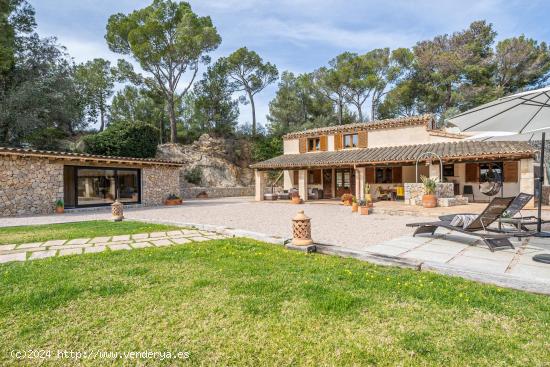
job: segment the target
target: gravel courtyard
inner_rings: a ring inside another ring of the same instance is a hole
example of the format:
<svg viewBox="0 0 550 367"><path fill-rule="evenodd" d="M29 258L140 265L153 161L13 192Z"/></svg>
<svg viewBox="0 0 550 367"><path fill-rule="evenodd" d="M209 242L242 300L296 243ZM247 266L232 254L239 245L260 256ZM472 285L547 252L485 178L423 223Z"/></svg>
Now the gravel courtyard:
<svg viewBox="0 0 550 367"><path fill-rule="evenodd" d="M406 216L394 216L382 214L363 216L351 212L349 207L338 205L311 203L300 205L272 202L254 202L252 197L238 197L206 200L188 200L182 206L172 207L157 207L126 210L124 216L128 219L169 222L174 224L189 223L218 225L262 233L286 238L291 236L291 220L298 210L304 210L307 215L312 218L312 234L315 241L340 245L356 249L363 249L367 246L380 243L395 238L412 233L412 229L405 227L405 223L434 220L434 217ZM40 224L110 218L110 212L102 210L57 215L11 218L2 218L0 226Z"/></svg>

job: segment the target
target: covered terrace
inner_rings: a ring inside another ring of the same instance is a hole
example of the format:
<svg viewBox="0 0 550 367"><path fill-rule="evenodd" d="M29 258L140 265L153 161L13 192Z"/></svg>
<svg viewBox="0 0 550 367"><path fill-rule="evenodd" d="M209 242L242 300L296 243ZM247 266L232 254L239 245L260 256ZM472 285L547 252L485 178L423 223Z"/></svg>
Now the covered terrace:
<svg viewBox="0 0 550 367"><path fill-rule="evenodd" d="M354 149L298 154L286 154L252 165L255 170L256 200L261 201L269 190L266 186L266 171L284 170L284 190L297 190L302 200L323 199L339 199L344 193L350 193L363 200L365 182L370 184L370 194L376 199L404 199L411 196L405 190L405 184L419 182L419 176L437 177L443 182L451 183L451 195L468 195L470 201L488 201L491 197L483 196L479 190L479 185L489 170L497 170L503 178L503 195L515 195L520 192L534 193L534 148L526 142L508 141L460 141L387 147ZM417 165L417 158L426 153L432 153L442 159L423 160ZM317 191L317 195L312 196L312 190Z"/></svg>

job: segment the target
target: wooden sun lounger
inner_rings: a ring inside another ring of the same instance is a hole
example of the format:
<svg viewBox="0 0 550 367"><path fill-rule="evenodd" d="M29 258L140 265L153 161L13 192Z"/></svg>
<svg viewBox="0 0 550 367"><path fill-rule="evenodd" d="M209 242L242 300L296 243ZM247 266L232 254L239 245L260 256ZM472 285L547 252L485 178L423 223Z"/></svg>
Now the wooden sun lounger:
<svg viewBox="0 0 550 367"><path fill-rule="evenodd" d="M489 249L493 252L498 249L511 248L515 248L508 238L520 236L518 233L511 234L493 233L487 233L487 227L501 217L516 197L510 197L508 198L494 198L488 205L483 212L476 217L468 226L464 228L460 226L452 226L450 220L445 221L418 223L411 223L406 225L409 227L417 227L413 235L428 233L432 236L438 228L445 228L457 232L479 237L482 242L487 245Z"/></svg>

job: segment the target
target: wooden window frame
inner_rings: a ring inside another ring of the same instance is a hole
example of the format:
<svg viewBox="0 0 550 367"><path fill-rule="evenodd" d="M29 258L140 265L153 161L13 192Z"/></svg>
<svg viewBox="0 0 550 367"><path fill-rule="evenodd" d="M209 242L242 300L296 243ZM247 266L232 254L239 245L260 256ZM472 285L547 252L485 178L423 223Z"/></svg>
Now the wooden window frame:
<svg viewBox="0 0 550 367"><path fill-rule="evenodd" d="M350 133L346 134L343 134L342 140L343 145L343 149L350 149L357 148L359 144L359 138L358 133ZM346 143L346 138L349 138L347 137L351 137L351 146L347 146ZM355 139L355 144L354 142Z"/></svg>
<svg viewBox="0 0 550 367"><path fill-rule="evenodd" d="M321 137L313 137L307 139L307 150L308 152L312 152L321 151ZM309 144L313 141L314 142L313 145ZM312 146L312 148L309 147Z"/></svg>

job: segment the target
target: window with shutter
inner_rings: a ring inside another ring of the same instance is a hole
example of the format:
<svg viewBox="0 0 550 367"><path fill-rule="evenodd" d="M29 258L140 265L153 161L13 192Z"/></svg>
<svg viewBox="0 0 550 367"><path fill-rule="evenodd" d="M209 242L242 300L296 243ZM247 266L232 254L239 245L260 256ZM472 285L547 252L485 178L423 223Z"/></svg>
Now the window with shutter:
<svg viewBox="0 0 550 367"><path fill-rule="evenodd" d="M402 167L393 167L392 170L392 183L402 183Z"/></svg>
<svg viewBox="0 0 550 367"><path fill-rule="evenodd" d="M375 182L375 168L373 167L366 167L366 182L370 184L374 184Z"/></svg>
<svg viewBox="0 0 550 367"><path fill-rule="evenodd" d="M368 146L368 132L366 131L360 131L358 134L358 147L361 148L367 148Z"/></svg>
<svg viewBox="0 0 550 367"><path fill-rule="evenodd" d="M323 151L327 151L328 149L328 136L326 135L324 135L320 137L320 150Z"/></svg>
<svg viewBox="0 0 550 367"><path fill-rule="evenodd" d="M518 162L516 161L507 161L503 162L504 175L503 180L504 178L504 182L517 182L518 180Z"/></svg>
<svg viewBox="0 0 550 367"><path fill-rule="evenodd" d="M307 138L300 138L299 141L299 153L305 153L307 149Z"/></svg>
<svg viewBox="0 0 550 367"><path fill-rule="evenodd" d="M466 163L465 168L465 182L471 182L469 183L475 182L479 182L479 168L477 163Z"/></svg>
<svg viewBox="0 0 550 367"><path fill-rule="evenodd" d="M335 150L341 150L342 148L342 134L335 134L334 137L334 144Z"/></svg>

